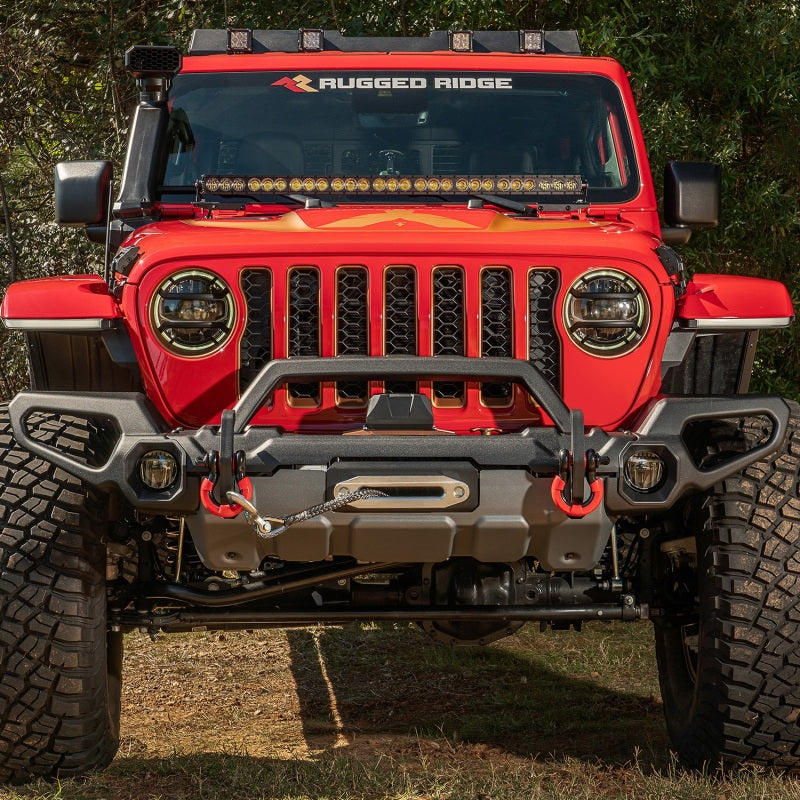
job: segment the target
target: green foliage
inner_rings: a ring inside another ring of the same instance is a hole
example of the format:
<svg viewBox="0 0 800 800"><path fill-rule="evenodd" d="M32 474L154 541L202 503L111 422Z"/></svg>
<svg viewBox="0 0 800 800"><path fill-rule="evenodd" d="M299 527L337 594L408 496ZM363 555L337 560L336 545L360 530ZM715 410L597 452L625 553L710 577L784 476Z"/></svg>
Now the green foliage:
<svg viewBox="0 0 800 800"><path fill-rule="evenodd" d="M684 251L690 270L750 274L783 280L796 300L800 300L800 53L800 20L794 0L716 0L708 3L668 0L639 3L628 0L525 0L301 0L293 4L246 0L111 0L98 4L83 0L4 0L0 15L0 171L5 181L18 249L18 278L97 269L100 253L79 237L57 232L49 225L54 162L70 158L110 158L120 167L129 115L136 91L123 68L124 49L135 43L187 45L192 28L238 25L266 28L335 27L349 34L426 34L433 28L578 28L586 52L616 57L629 69L656 180L667 159L717 160L724 168L723 221L719 231L696 235ZM764 338L757 367L757 388L777 388L796 397L800 391L799 336L797 330ZM0 284L11 278L8 244L0 237ZM10 349L3 341L3 360Z"/></svg>

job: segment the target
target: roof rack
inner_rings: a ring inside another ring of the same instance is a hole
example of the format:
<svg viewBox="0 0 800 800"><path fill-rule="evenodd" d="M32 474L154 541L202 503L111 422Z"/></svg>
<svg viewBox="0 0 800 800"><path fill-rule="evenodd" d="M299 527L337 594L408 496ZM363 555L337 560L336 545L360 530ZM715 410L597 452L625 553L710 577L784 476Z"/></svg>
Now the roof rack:
<svg viewBox="0 0 800 800"><path fill-rule="evenodd" d="M230 31L226 29L197 29L193 33L188 55L197 56L243 52L262 53L275 52L294 53L308 50L303 45L303 31L293 30L246 30L249 48L245 50L230 49ZM452 31L434 31L427 37L348 37L335 30L317 31L320 35L320 50L349 52L431 52L458 49L451 46L454 36ZM464 31L470 35L470 51L476 53L497 52L514 53L527 52L522 45L524 31ZM548 54L581 55L580 45L576 31L543 31L543 53Z"/></svg>

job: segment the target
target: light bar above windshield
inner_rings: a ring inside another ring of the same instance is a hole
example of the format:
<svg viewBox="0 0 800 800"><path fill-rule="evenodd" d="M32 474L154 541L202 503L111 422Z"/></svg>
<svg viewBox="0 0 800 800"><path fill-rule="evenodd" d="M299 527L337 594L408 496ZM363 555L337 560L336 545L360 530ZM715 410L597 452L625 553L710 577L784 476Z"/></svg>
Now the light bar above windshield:
<svg viewBox="0 0 800 800"><path fill-rule="evenodd" d="M213 176L203 175L197 184L198 193L219 195L268 194L291 192L304 192L364 195L418 195L443 194L467 195L498 192L504 195L535 195L584 198L588 187L579 175L514 175L492 176L459 175L433 176L294 176Z"/></svg>
<svg viewBox="0 0 800 800"><path fill-rule="evenodd" d="M231 38L228 29L198 29L193 32L188 55L197 56L243 52L258 54L272 52L296 53L310 50L350 52L445 52L451 49L453 33L460 42L469 34L469 52L481 53L492 52L533 54L538 53L573 55L582 55L577 32L573 30L551 31L512 30L502 31L432 31L429 36L415 37L345 36L337 30L298 29L290 30L249 30L248 50L230 50ZM464 46L453 49L465 51Z"/></svg>

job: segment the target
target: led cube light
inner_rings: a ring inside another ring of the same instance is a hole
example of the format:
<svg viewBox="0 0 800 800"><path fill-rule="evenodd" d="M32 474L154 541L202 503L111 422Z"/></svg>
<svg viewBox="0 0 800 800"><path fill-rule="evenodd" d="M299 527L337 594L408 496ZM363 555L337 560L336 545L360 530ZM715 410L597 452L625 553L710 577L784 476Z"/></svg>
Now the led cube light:
<svg viewBox="0 0 800 800"><path fill-rule="evenodd" d="M525 53L545 53L545 36L543 30L520 30L520 52Z"/></svg>
<svg viewBox="0 0 800 800"><path fill-rule="evenodd" d="M237 54L252 53L253 49L252 44L252 30L248 29L227 29L228 38L227 51L231 54Z"/></svg>
<svg viewBox="0 0 800 800"><path fill-rule="evenodd" d="M472 31L466 30L460 31L449 31L449 42L450 50L457 52L471 52L473 48L473 35Z"/></svg>
<svg viewBox="0 0 800 800"><path fill-rule="evenodd" d="M300 29L298 43L298 48L300 52L315 52L324 50L324 32L320 29Z"/></svg>

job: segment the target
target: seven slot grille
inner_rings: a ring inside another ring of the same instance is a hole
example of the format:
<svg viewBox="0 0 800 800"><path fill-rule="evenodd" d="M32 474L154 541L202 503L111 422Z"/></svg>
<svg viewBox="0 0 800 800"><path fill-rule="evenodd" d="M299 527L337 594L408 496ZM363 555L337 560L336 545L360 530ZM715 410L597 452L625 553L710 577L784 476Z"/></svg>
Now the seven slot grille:
<svg viewBox="0 0 800 800"><path fill-rule="evenodd" d="M488 357L514 357L514 320L524 309L514 308L514 284L522 280L526 285L529 359L555 388L560 388L560 344L553 321L555 300L559 289L559 273L554 269L542 268L516 274L507 267L485 267L472 278L460 266L437 266L426 279L413 266L392 266L380 273L361 266L342 266L336 270L333 281L322 281L318 267L292 267L286 278L286 331L274 330L274 280L268 268L244 269L240 281L248 313L240 346L240 390L244 390L275 352L273 337L285 336L287 357L318 356L323 352L322 291L335 293L326 306L336 308L331 337L324 352L340 355L480 355ZM453 381L433 381L433 399L438 405L461 406L467 398L464 383ZM336 395L338 405L364 405L368 398L368 386L364 381L337 382ZM481 383L481 399L486 405L508 406L513 400L512 386L506 382ZM288 392L293 405L319 405L321 388L316 383L289 383ZM418 320L426 316L421 297L430 296L430 350L420 347ZM479 293L479 312L471 323L465 301L471 288ZM408 381L386 382L386 392L415 392L418 385ZM383 317L382 341L373 342L377 335L369 320ZM430 294L421 291L420 280L430 280ZM377 311L369 306L380 296L383 307ZM480 352L470 352L468 342L479 343ZM370 283L380 280L380 293ZM478 330L468 330L472 323Z"/></svg>

